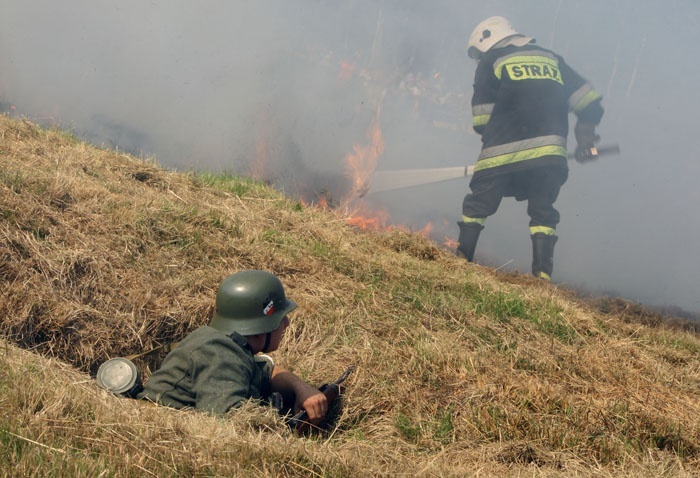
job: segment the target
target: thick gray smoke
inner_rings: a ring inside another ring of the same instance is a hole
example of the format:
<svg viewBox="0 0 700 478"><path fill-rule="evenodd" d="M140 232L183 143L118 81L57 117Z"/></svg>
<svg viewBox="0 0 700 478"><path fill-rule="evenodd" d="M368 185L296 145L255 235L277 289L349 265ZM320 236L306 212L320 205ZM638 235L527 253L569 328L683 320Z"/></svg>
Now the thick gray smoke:
<svg viewBox="0 0 700 478"><path fill-rule="evenodd" d="M473 26L490 15L502 15L543 46L554 49L603 93L606 113L599 130L603 142L619 142L623 153L584 166L574 163L556 206L562 215L553 276L558 283L593 293L610 293L648 304L700 312L700 265L697 242L700 235L697 146L693 146L700 102L697 92L700 4L695 0L677 0L671 4L650 0L510 0L473 2L462 0L210 0L204 1L0 0L0 108L11 113L69 129L94 143L157 159L160 165L181 170L204 169L261 175L292 195L312 201L321 195L346 196L350 187L346 173L346 158L355 145L369 145L368 131L377 112L384 142L377 169L430 168L473 164L481 143L471 131L469 103L475 65L466 55L465 44ZM455 239L467 182L460 179L367 196L363 201L390 214L390 223L420 229L431 221L435 240ZM498 213L488 220L477 249L477 261L510 270L529 271L531 253L525 204L505 199Z"/></svg>

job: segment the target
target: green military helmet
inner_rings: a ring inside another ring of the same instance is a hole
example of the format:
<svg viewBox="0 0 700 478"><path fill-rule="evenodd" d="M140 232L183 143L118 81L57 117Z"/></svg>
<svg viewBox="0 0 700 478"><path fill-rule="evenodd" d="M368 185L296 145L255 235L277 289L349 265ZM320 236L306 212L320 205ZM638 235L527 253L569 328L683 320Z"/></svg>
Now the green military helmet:
<svg viewBox="0 0 700 478"><path fill-rule="evenodd" d="M245 336L271 332L279 327L285 316L297 307L296 303L286 298L283 286L280 280L274 274L260 270L247 270L230 275L223 280L217 292L214 316L210 322L210 326L228 335L235 332Z"/></svg>

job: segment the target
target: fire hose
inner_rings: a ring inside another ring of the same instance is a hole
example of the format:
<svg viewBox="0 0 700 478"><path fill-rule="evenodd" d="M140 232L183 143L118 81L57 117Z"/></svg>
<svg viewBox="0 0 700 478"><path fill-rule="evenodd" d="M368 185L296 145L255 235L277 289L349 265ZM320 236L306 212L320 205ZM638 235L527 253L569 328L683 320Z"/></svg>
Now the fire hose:
<svg viewBox="0 0 700 478"><path fill-rule="evenodd" d="M474 174L474 165L453 167L410 169L392 170L383 170L375 171L371 179L357 191L360 198L370 194L401 189L409 187L440 182L460 178L468 177ZM590 159L594 159L600 156L606 156L620 153L620 148L618 144L610 144L591 148L589 154ZM576 156L572 152L567 158L572 159Z"/></svg>

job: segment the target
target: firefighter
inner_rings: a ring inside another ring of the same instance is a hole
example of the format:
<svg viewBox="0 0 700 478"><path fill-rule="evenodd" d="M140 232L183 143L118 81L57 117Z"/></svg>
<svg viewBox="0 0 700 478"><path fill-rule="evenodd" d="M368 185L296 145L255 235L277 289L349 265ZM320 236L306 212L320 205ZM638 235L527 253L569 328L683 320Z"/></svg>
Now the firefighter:
<svg viewBox="0 0 700 478"><path fill-rule="evenodd" d="M457 254L473 262L476 245L486 218L496 212L503 197L513 197L518 201L526 200L533 254L532 275L551 281L554 247L557 240L556 229L560 217L553 205L568 176L567 156L568 116L571 112L578 118L574 130L577 143L575 157L580 163L596 159L594 143L598 139L595 131L604 113L601 103L602 97L589 83L564 62L560 55L534 44L535 40L516 31L507 19L498 16L488 18L476 26L469 39L468 55L477 61L472 102L473 128L482 138L482 147L470 184L470 192L463 200L463 219L458 223L460 231Z"/></svg>
<svg viewBox="0 0 700 478"><path fill-rule="evenodd" d="M216 297L215 313L209 324L196 329L166 356L160 369L153 373L145 387L138 397L178 409L192 408L219 415L239 406L248 398L267 402L276 393L293 400L294 412L305 410L311 423L318 423L325 415L328 408L327 398L324 394L292 373L274 364L271 358L264 354L278 349L289 321L288 314L296 308L296 304L287 298L280 280L270 272L258 270L246 270L227 276L220 285Z"/></svg>

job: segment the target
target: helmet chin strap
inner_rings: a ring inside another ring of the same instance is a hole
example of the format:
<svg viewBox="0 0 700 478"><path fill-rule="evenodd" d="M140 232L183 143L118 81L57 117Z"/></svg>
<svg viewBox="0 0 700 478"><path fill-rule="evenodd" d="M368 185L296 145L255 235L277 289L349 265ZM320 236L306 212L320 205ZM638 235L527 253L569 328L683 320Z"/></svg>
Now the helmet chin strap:
<svg viewBox="0 0 700 478"><path fill-rule="evenodd" d="M269 345L270 347L271 337L272 333L271 332L267 332L269 333L266 333L266 338L265 343L262 349L262 351L267 353L268 351Z"/></svg>

